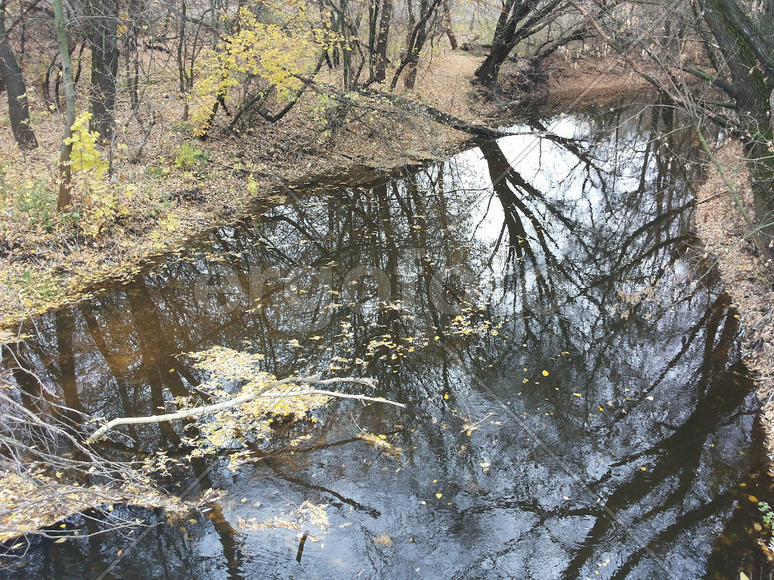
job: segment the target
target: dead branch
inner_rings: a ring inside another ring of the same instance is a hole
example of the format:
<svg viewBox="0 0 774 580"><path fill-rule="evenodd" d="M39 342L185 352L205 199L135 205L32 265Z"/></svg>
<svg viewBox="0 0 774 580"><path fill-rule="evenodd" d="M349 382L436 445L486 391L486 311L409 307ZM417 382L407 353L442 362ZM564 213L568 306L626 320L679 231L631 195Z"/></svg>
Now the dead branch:
<svg viewBox="0 0 774 580"><path fill-rule="evenodd" d="M187 409L172 413L142 417L133 417L112 419L93 433L87 440L87 444L91 444L101 438L105 433L118 426L124 425L151 424L171 421L218 412L229 409L263 396L267 391L287 385L297 384L318 385L322 386L342 383L357 384L372 387L376 384L373 379L363 378L349 378L315 379L304 377L290 377L269 383L254 392L246 393L228 400L209 405ZM390 404L404 408L405 405L384 399L367 397L359 395L350 395L329 391L319 391L319 394L344 398L356 399ZM309 391L303 392L291 392L287 395L309 394Z"/></svg>
<svg viewBox="0 0 774 580"><path fill-rule="evenodd" d="M498 138L510 135L509 132L496 129L487 126L469 122L429 105L397 94L384 92L361 86L355 93L375 99L383 99L408 111L412 111L418 115L428 118L436 122L467 133L473 135ZM352 106L353 102L348 96L337 91L310 78L299 75L293 75L304 82L316 92L330 96L337 101Z"/></svg>

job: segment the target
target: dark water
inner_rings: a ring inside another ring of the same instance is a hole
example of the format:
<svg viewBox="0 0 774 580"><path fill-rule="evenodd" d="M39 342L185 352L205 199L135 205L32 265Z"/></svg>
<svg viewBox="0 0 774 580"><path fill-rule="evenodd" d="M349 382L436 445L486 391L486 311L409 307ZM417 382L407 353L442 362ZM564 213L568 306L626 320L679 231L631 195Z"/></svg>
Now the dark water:
<svg viewBox="0 0 774 580"><path fill-rule="evenodd" d="M442 577L594 578L739 577L739 566L752 564L757 550L747 530L757 508L747 499L757 482L756 406L736 342L740 324L693 234L691 134L673 128L670 115L657 108L630 107L535 121L514 129L542 133L484 142L444 162L371 186L294 192L288 203L254 219L212 232L205 241L126 284L109 288L98 297L36 321L36 338L20 346L18 355L59 392L68 406L106 417L150 414L177 395L190 393L202 378L182 354L218 345L265 354L265 370L282 377L296 372L377 377L379 394L409 406L405 409L342 400L316 414L320 422L297 425L277 437L309 436L293 454L275 444L259 462L231 474L223 459L202 460L179 486L195 495L212 486L229 491L218 509L172 524L66 542L36 544L19 564L20 576L73 578ZM296 562L297 530L252 528L243 522L286 517L305 501L326 505L329 530L312 529L300 563ZM136 451L178 447L181 429L139 428L118 441ZM362 431L380 434L404 451L397 459L357 438ZM158 515L142 512L148 523L161 522Z"/></svg>

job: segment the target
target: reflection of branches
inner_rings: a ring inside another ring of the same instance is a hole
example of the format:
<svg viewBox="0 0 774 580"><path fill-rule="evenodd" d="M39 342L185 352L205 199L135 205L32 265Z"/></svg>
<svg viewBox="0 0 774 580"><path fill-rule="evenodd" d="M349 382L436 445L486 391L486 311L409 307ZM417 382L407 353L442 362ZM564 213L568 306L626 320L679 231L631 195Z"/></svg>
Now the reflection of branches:
<svg viewBox="0 0 774 580"><path fill-rule="evenodd" d="M283 471L272 460L269 463L273 471L280 477L294 484L310 489L322 492L331 496L359 511L366 514L375 519L382 515L378 509L365 505L351 498L346 497L332 489L323 486L310 483L288 474ZM351 441L362 441L360 438L356 438Z"/></svg>
<svg viewBox="0 0 774 580"><path fill-rule="evenodd" d="M7 387L0 389L0 405L4 419L0 424L0 466L3 478L12 477L14 481L4 480L9 494L0 511L0 518L5 524L1 531L4 538L31 534L52 537L70 536L73 531L65 529L52 531L44 528L75 512L92 510L116 503L171 505L171 501L161 495L147 482L147 478L128 464L109 460L92 448L82 443L73 429L73 418L81 418L80 412L44 400L40 395L27 395L38 402L34 413L21 403L14 399L14 390ZM139 524L133 520L126 520L112 513L103 532ZM27 515L21 527L15 528L19 515ZM36 518L42 529L30 525ZM89 482L100 482L100 486L89 485ZM82 513L87 518L97 517Z"/></svg>
<svg viewBox="0 0 774 580"><path fill-rule="evenodd" d="M678 516L676 521L657 533L651 540L646 548L641 548L630 554L611 578L617 580L629 577L632 572L648 551L660 546L671 545L682 533L689 532L692 528L713 515L726 510L731 506L733 499L729 491L714 497L709 501Z"/></svg>

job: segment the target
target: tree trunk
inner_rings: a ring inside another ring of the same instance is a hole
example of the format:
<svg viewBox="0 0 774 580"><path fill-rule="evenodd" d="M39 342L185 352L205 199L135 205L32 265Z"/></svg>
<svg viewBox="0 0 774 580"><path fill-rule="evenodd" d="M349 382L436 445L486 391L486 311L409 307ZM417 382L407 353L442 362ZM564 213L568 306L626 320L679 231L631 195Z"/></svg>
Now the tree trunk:
<svg viewBox="0 0 774 580"><path fill-rule="evenodd" d="M375 54L376 40L378 29L378 23L380 11L380 0L369 0L368 5L368 44L369 82L375 82Z"/></svg>
<svg viewBox="0 0 774 580"><path fill-rule="evenodd" d="M407 89L413 89L415 85L417 73L419 57L421 50L425 43L427 38L426 23L426 19L421 19L417 26L414 38L414 46L410 48L407 45L407 53L411 50L411 56L406 67L407 71L404 80L404 87ZM426 11L426 2L422 2L422 9Z"/></svg>
<svg viewBox="0 0 774 580"><path fill-rule="evenodd" d="M386 78L387 49L389 33L392 18L393 4L392 0L384 0L379 25L376 43L375 56L375 78L377 82L383 82Z"/></svg>
<svg viewBox="0 0 774 580"><path fill-rule="evenodd" d="M500 68L510 53L520 41L530 37L543 29L541 24L551 17L555 11L561 4L561 0L553 0L541 3L541 0L507 0L504 4L494 32L491 50L485 60L475 73L476 82L491 88L497 81Z"/></svg>
<svg viewBox="0 0 774 580"><path fill-rule="evenodd" d="M447 37L448 37L452 50L457 50L458 46L458 43L452 27L451 14L450 8L447 0L443 0L443 6L444 12L443 19L443 23Z"/></svg>
<svg viewBox="0 0 774 580"><path fill-rule="evenodd" d="M408 4L409 16L409 31L406 39L405 48L401 62L393 76L391 81L390 90L394 90L397 85L398 80L404 69L408 68L408 73L404 81L405 88L413 88L416 76L416 69L421 51L427 38L427 24L429 20L435 12L441 0L422 0L420 4L420 12L419 19L415 21L410 3Z"/></svg>
<svg viewBox="0 0 774 580"><path fill-rule="evenodd" d="M103 139L112 140L114 124L113 114L116 97L116 82L119 60L119 54L117 38L118 4L117 0L93 0L89 8L89 39L92 57L90 100L90 108L92 116L88 130L98 132Z"/></svg>
<svg viewBox="0 0 774 580"><path fill-rule="evenodd" d="M0 11L0 74L4 82L7 93L10 123L15 140L21 149L27 150L36 148L38 144L30 124L28 102L26 92L26 86L21 69L16 59L8 39L5 28L5 10L4 5Z"/></svg>
<svg viewBox="0 0 774 580"><path fill-rule="evenodd" d="M744 13L738 3L732 0L704 0L702 4L705 19L717 43L730 72L733 86L733 93L742 129L745 135L745 154L750 169L756 216L760 224L770 223L774 210L774 192L772 188L774 177L774 163L767 145L772 138L771 99L774 89L774 48L765 33L774 23L774 19L769 12L763 14L759 29ZM764 226L762 232L766 242L774 239L774 226Z"/></svg>
<svg viewBox="0 0 774 580"><path fill-rule="evenodd" d="M75 89L73 79L72 70L63 5L63 0L53 0L57 38L62 64L62 73L65 97L65 129L60 153L59 174L60 178L59 191L57 202L57 210L61 211L71 204L70 179L71 175L70 158L72 147L68 142L72 134L72 126L75 121Z"/></svg>
<svg viewBox="0 0 774 580"><path fill-rule="evenodd" d="M340 0L339 7L340 14L339 19L340 28L339 32L341 37L342 69L343 87L345 91L349 91L352 87L353 76L352 67L352 49L350 29L348 15L348 0Z"/></svg>
<svg viewBox="0 0 774 580"><path fill-rule="evenodd" d="M487 87L492 87L496 82L499 74L499 70L505 60L511 51L512 47L507 43L495 41L489 53L484 61L474 74L477 81L481 84Z"/></svg>
<svg viewBox="0 0 774 580"><path fill-rule="evenodd" d="M513 47L513 39L516 28L516 17L513 13L517 0L507 0L504 4L497 23L493 37L491 49L485 60L475 72L476 80L485 86L490 87L495 84L501 66Z"/></svg>
<svg viewBox="0 0 774 580"><path fill-rule="evenodd" d="M138 122L142 124L139 111L140 102L139 79L139 56L138 45L141 26L141 22L144 6L143 0L129 0L128 5L128 21L124 42L126 82L130 98L130 103Z"/></svg>

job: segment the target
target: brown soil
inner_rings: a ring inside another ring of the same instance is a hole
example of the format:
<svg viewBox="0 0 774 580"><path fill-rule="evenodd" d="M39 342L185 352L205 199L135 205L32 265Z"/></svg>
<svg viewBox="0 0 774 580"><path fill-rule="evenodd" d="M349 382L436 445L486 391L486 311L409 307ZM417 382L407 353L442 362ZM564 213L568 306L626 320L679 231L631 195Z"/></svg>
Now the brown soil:
<svg viewBox="0 0 774 580"><path fill-rule="evenodd" d="M762 405L761 419L766 435L766 444L770 463L774 463L774 326L772 316L774 309L774 293L772 289L772 273L769 265L763 262L757 249L746 233L748 229L741 214L719 172L713 167L706 182L697 191L698 205L696 221L697 232L704 242L708 255L713 256L727 288L734 300L745 326L744 345L749 355L749 365L756 375L756 390ZM748 213L753 216L753 201L749 183L749 174L745 164L741 145L735 141L729 141L715 153L719 163L724 169L725 174L739 194Z"/></svg>
<svg viewBox="0 0 774 580"><path fill-rule="evenodd" d="M598 59L575 59L571 60L557 59L550 61L549 66L555 67L556 71L551 77L548 88L553 103L557 106L581 109L591 106L600 107L607 107L631 100L639 95L652 93L654 87L617 59L609 58Z"/></svg>

